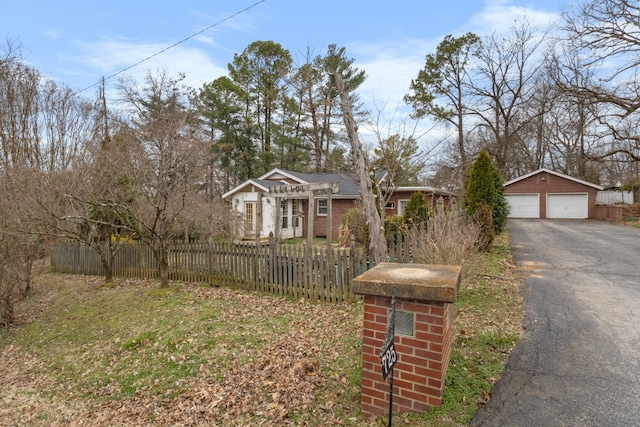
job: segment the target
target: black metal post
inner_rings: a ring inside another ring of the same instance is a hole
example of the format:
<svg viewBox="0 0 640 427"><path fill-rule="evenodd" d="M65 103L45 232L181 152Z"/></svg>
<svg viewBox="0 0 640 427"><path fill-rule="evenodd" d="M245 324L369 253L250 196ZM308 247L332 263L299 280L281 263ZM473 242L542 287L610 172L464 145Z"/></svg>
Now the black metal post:
<svg viewBox="0 0 640 427"><path fill-rule="evenodd" d="M393 384L394 370L395 369L391 368L390 375L390 391L389 406L388 423L388 427L392 427L393 409Z"/></svg>
<svg viewBox="0 0 640 427"><path fill-rule="evenodd" d="M393 384L394 372L394 368L392 365L390 373L390 387L389 408L388 423L388 427L392 427L393 409ZM391 340L394 341L395 339L395 306L396 302L395 295L395 286L392 291L391 310L390 316L392 317L390 322L391 328L390 327L391 336Z"/></svg>

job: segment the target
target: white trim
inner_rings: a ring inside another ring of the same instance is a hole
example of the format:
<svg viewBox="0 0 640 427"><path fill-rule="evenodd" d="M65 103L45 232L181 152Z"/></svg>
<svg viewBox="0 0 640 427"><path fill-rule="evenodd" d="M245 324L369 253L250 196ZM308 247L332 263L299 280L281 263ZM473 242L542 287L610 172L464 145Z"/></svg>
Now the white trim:
<svg viewBox="0 0 640 427"><path fill-rule="evenodd" d="M595 184L557 172L544 168L542 168L537 170L521 176L511 180L503 184L505 187L519 181L523 180L540 173L544 172L584 185L601 190L605 189L602 186Z"/></svg>
<svg viewBox="0 0 640 427"><path fill-rule="evenodd" d="M404 214L404 210L406 209L406 204L408 203L409 199L398 199L397 209L397 215L400 216ZM404 207L401 206L404 201ZM402 207L402 211L401 212L401 207Z"/></svg>
<svg viewBox="0 0 640 427"><path fill-rule="evenodd" d="M382 187L381 184L387 177L389 175L387 171L383 171L383 173L381 177L377 182L378 186L381 187Z"/></svg>
<svg viewBox="0 0 640 427"><path fill-rule="evenodd" d="M308 184L308 182L301 179L281 169L277 168L276 168L259 177L256 179L263 180L269 179L269 177L278 174L295 181L299 183L300 184Z"/></svg>
<svg viewBox="0 0 640 427"><path fill-rule="evenodd" d="M248 185L252 185L258 188L264 192L268 192L268 188L258 183L253 179L250 179L230 190L222 195L222 198L225 199L239 191L244 188Z"/></svg>
<svg viewBox="0 0 640 427"><path fill-rule="evenodd" d="M316 216L321 217L327 216L328 215L328 199L326 198L317 198L316 203ZM320 213L320 202L322 201L326 202L326 205L324 207L327 211L326 213Z"/></svg>

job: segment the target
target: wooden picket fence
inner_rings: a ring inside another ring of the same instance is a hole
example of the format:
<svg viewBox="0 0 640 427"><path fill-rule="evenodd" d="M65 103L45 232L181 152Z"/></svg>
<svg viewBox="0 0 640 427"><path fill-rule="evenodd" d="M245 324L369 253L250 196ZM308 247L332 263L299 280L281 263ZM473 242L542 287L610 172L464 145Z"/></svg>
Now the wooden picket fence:
<svg viewBox="0 0 640 427"><path fill-rule="evenodd" d="M225 286L289 296L332 302L353 300L359 298L352 293L351 281L375 264L363 248L357 248L352 238L350 248L307 247L303 245L280 244L274 238L259 244L251 243L217 242L202 244L175 244L169 249L169 280L206 283L216 286ZM55 272L104 276L104 270L98 254L94 249L81 242L60 242L51 244L51 265ZM150 248L143 244L131 243L121 246L115 256L112 270L114 277L141 278L159 278L159 268ZM399 232L387 242L387 262L412 263L417 250L412 245L422 246L422 242L406 238ZM436 210L435 226L455 226L467 221L463 210L439 205Z"/></svg>
<svg viewBox="0 0 640 427"><path fill-rule="evenodd" d="M212 285L233 287L288 296L333 302L355 300L350 281L372 266L373 262L368 257L365 250L352 244L350 248L308 248L303 245L286 245L271 241L260 245L243 243L221 242L202 244L176 244L169 249L169 276L171 280L208 283ZM104 269L97 253L94 249L81 242L63 242L51 244L51 265L55 272L92 275L104 275ZM158 264L148 246L141 244L127 244L119 248L114 260L113 273L114 277L141 278L159 278ZM403 239L389 243L389 262L410 262L410 249Z"/></svg>

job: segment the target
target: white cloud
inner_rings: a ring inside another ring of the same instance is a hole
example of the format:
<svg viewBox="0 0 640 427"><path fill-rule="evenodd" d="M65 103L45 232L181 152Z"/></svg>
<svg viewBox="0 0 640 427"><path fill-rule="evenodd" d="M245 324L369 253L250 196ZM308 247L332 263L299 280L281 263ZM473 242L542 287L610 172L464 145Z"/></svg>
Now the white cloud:
<svg viewBox="0 0 640 427"><path fill-rule="evenodd" d="M59 29L55 28L46 28L41 31L42 35L48 38L53 39L61 39L65 38L64 32Z"/></svg>
<svg viewBox="0 0 640 427"><path fill-rule="evenodd" d="M471 31L479 35L486 35L496 31L508 30L515 22L521 22L525 19L534 25L544 28L553 24L559 19L559 14L540 10L530 7L525 7L512 5L510 1L502 0L487 0L485 7L481 12L471 17L465 27L469 29L465 31Z"/></svg>
<svg viewBox="0 0 640 427"><path fill-rule="evenodd" d="M432 41L414 40L405 42L397 46L385 46L375 45L355 47L356 57L367 58L356 63L358 67L366 71L368 77L360 89L361 95L377 102L394 106L402 102L402 98L409 90L411 80L417 77L418 72L424 65L425 55L437 45Z"/></svg>
<svg viewBox="0 0 640 427"><path fill-rule="evenodd" d="M182 72L186 75L185 83L194 88L199 88L205 83L210 82L227 73L226 64L215 63L212 57L203 49L178 45L162 53L157 53L168 47L157 43L147 44L133 41L123 38L109 37L90 43L83 43L80 47L81 55L66 59L79 65L75 73L94 77L95 83L103 77L110 77L118 72L118 76L110 79L109 85L113 85L119 77L130 76L141 82L148 70L165 69L170 75L175 76Z"/></svg>
<svg viewBox="0 0 640 427"><path fill-rule="evenodd" d="M388 105L391 109L403 104L402 97L409 92L410 83L417 75L424 65L426 54L433 53L446 34L442 34L435 38L407 40L393 45L383 44L353 44L348 47L357 59L356 66L366 71L368 77L359 92L364 101L374 102L378 105ZM558 14L538 10L531 8L512 5L510 1L504 0L488 0L483 10L470 18L466 24L449 32L455 36L459 36L467 32L473 32L482 37L489 34L495 30L505 30L516 22L526 19L534 25L542 27L546 27L558 19Z"/></svg>
<svg viewBox="0 0 640 427"><path fill-rule="evenodd" d="M403 98L409 91L411 80L417 77L419 70L423 68L426 55L434 52L446 34L430 39L413 39L391 45L386 43L376 44L355 43L348 46L349 51L356 59L355 66L367 72L367 79L359 89L358 93L368 109L375 115L382 108L398 122L408 121L411 108L404 103ZM528 20L532 25L545 28L557 20L560 15L527 7L515 6L505 0L488 0L483 10L469 19L467 23L447 33L459 36L471 31L482 37L488 35L492 32L506 30L517 21ZM433 129L431 123L424 123L422 129L429 132L425 137L427 146L436 144L449 134L443 129Z"/></svg>

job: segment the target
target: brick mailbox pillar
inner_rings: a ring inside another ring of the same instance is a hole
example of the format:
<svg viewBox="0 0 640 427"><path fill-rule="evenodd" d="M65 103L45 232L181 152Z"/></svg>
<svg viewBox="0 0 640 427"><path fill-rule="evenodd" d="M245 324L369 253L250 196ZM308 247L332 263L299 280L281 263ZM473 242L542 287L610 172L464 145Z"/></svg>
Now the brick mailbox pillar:
<svg viewBox="0 0 640 427"><path fill-rule="evenodd" d="M412 264L382 263L353 279L353 292L364 296L364 312L362 366L361 409L365 415L385 415L389 409L389 383L382 376L379 357L385 338L392 296L395 291L396 302L395 347L398 359L394 367L393 412L423 412L434 406L440 405L444 382L450 355L452 332L452 312L461 278L461 267L455 266Z"/></svg>

